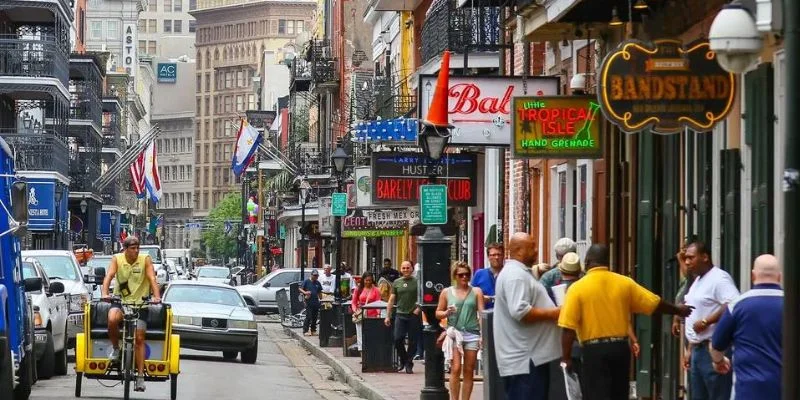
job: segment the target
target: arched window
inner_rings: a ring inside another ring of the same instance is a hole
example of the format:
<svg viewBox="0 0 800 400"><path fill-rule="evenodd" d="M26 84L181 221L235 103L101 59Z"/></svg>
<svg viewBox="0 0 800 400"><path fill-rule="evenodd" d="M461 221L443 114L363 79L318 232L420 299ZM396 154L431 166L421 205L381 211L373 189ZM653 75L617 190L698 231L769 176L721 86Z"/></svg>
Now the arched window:
<svg viewBox="0 0 800 400"><path fill-rule="evenodd" d="M196 57L197 68L200 69L202 69L202 54L199 52L197 52Z"/></svg>
<svg viewBox="0 0 800 400"><path fill-rule="evenodd" d="M220 54L218 49L216 49L215 52L214 56L214 60L219 60Z"/></svg>
<svg viewBox="0 0 800 400"><path fill-rule="evenodd" d="M227 60L228 58L228 54L227 47L223 49L223 53L222 54L223 60Z"/></svg>

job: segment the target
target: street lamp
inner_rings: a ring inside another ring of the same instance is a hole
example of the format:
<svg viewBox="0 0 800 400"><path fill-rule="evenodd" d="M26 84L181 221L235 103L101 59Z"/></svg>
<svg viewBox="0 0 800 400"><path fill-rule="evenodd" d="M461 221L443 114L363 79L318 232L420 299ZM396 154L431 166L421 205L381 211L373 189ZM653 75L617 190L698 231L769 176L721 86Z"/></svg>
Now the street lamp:
<svg viewBox="0 0 800 400"><path fill-rule="evenodd" d="M305 179L301 183L299 189L299 200L301 207L301 237L300 278L301 282L304 281L304 272L307 254L307 238L305 214L306 205L308 201L309 192L311 187Z"/></svg>
<svg viewBox="0 0 800 400"><path fill-rule="evenodd" d="M88 204L85 199L82 199L80 203L80 209L82 214L86 214Z"/></svg>
<svg viewBox="0 0 800 400"><path fill-rule="evenodd" d="M440 160L448 143L450 136L449 130L453 126L439 127L431 125L425 121L422 122L423 128L418 135L418 143L427 157L432 161L435 162Z"/></svg>
<svg viewBox="0 0 800 400"><path fill-rule="evenodd" d="M334 287L335 300L339 300L341 296L340 284L342 268L341 266L342 258L341 254L342 250L341 225L341 216L334 216L334 233L335 249L336 253L335 258L335 265L336 269L335 276L335 289ZM349 157L342 147L337 147L331 157L332 163L335 170L337 187L336 186L336 192L342 192L342 180L345 169L346 162Z"/></svg>

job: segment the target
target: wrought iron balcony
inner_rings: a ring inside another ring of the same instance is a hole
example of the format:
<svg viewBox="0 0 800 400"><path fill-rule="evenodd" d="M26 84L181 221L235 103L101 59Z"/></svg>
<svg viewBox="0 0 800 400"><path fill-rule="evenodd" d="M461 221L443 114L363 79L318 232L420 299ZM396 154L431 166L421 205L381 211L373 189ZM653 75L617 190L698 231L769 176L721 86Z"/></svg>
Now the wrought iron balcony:
<svg viewBox="0 0 800 400"><path fill-rule="evenodd" d="M118 125L107 125L102 127L102 132L103 136L102 147L115 149L124 150L123 142L121 139L121 133Z"/></svg>
<svg viewBox="0 0 800 400"><path fill-rule="evenodd" d="M441 0L433 4L426 17L421 34L421 60L424 64L448 49L454 52L461 53L466 51L473 52L498 51L502 46L500 42L500 7L468 7L458 8L454 0Z"/></svg>
<svg viewBox="0 0 800 400"><path fill-rule="evenodd" d="M69 79L69 68L68 55L51 27L24 27L29 29L18 29L19 34L0 34L0 77L5 76L36 78L56 78L66 87Z"/></svg>
<svg viewBox="0 0 800 400"><path fill-rule="evenodd" d="M311 64L304 59L296 58L290 63L291 79L290 86L291 90L296 92L298 91L303 92L309 90L312 73L311 72Z"/></svg>
<svg viewBox="0 0 800 400"><path fill-rule="evenodd" d="M101 101L102 85L102 74L98 62L94 56L73 55L70 61L70 120L88 120L94 122L99 126L102 122L102 113L103 105Z"/></svg>
<svg viewBox="0 0 800 400"><path fill-rule="evenodd" d="M104 205L120 205L119 201L121 194L121 186L118 180L104 188L101 194L102 199Z"/></svg>
<svg viewBox="0 0 800 400"><path fill-rule="evenodd" d="M96 162L83 155L76 160L70 163L69 168L69 176L71 180L70 187L70 191L75 192L94 192L93 182L100 176L101 169L99 163Z"/></svg>
<svg viewBox="0 0 800 400"><path fill-rule="evenodd" d="M60 138L54 135L52 131L46 129L44 134L37 134L21 133L17 130L5 129L0 129L0 135L4 138L14 154L16 170L20 171L24 170L33 171L52 171L67 176L69 169L68 149L66 143Z"/></svg>
<svg viewBox="0 0 800 400"><path fill-rule="evenodd" d="M307 59L311 64L311 72L312 80L317 83L335 82L338 81L338 73L336 60L333 56L330 40L325 39L321 40L314 40L309 49Z"/></svg>

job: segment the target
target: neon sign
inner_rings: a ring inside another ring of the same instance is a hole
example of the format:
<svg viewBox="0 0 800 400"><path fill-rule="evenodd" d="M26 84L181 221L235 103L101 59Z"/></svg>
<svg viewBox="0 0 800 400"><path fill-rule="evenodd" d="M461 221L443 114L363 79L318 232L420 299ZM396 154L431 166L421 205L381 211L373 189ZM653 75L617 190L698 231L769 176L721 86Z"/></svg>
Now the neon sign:
<svg viewBox="0 0 800 400"><path fill-rule="evenodd" d="M580 96L564 96L538 97L514 97L513 106L512 155L517 158L601 158L603 149L600 134L600 105L590 97Z"/></svg>

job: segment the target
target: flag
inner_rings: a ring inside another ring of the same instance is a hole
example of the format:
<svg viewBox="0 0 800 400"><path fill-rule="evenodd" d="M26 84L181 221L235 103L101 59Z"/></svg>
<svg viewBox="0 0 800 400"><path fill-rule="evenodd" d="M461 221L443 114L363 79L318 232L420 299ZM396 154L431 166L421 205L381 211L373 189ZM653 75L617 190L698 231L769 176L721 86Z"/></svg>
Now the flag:
<svg viewBox="0 0 800 400"><path fill-rule="evenodd" d="M145 196L145 188L144 160L145 160L144 156L145 152L139 154L129 168L133 185L133 189L137 197L141 199Z"/></svg>
<svg viewBox="0 0 800 400"><path fill-rule="evenodd" d="M258 148L263 138L259 131L252 127L246 120L242 119L239 131L237 135L237 140L232 162L232 170L237 177L243 173L249 165L257 148Z"/></svg>
<svg viewBox="0 0 800 400"><path fill-rule="evenodd" d="M147 190L150 195L150 199L155 203L159 201L162 195L161 181L158 173L157 156L155 142L151 142L145 151L144 169L145 183Z"/></svg>

